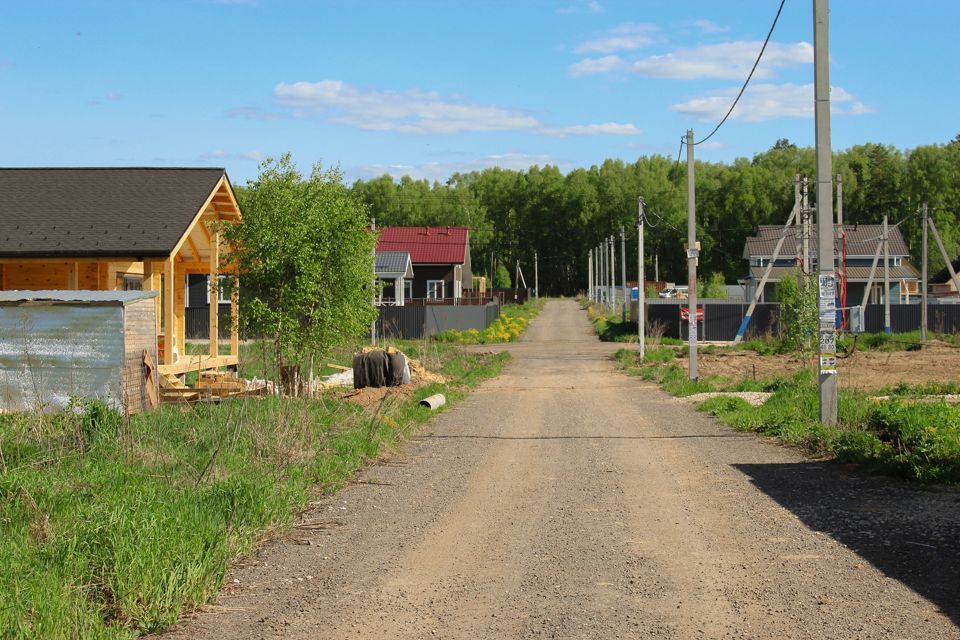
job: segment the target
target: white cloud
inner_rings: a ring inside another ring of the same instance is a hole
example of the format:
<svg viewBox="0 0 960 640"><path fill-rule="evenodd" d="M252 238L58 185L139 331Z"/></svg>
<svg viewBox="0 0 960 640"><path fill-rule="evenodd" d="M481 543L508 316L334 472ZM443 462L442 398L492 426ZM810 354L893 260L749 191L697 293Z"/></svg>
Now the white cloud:
<svg viewBox="0 0 960 640"><path fill-rule="evenodd" d="M557 9L557 13L563 15L567 15L579 13L584 11L592 13L601 13L605 10L601 3L596 0L590 0L584 4L574 4L565 6Z"/></svg>
<svg viewBox="0 0 960 640"><path fill-rule="evenodd" d="M558 137L590 135L608 135L631 136L639 135L642 131L634 125L629 123L617 123L611 122L607 123L582 125L554 128L545 127L540 131L546 135Z"/></svg>
<svg viewBox="0 0 960 640"><path fill-rule="evenodd" d="M619 57L615 55L611 55L598 58L587 58L570 66L568 71L570 76L575 77L612 72L619 69L623 69L625 65L624 61Z"/></svg>
<svg viewBox="0 0 960 640"><path fill-rule="evenodd" d="M814 84L799 85L798 84L765 84L749 85L730 117L751 122L756 122L785 117L811 118L814 114ZM670 109L704 121L713 121L723 117L740 88L730 88L713 95L696 98L686 102L673 105ZM849 92L839 87L831 87L831 102L832 112L838 115L860 115L870 112L870 108L854 98Z"/></svg>
<svg viewBox="0 0 960 640"><path fill-rule="evenodd" d="M729 28L717 24L707 19L695 20L694 25L701 29L702 33L717 33L729 31Z"/></svg>
<svg viewBox="0 0 960 640"><path fill-rule="evenodd" d="M491 155L466 161L432 162L414 165L398 164L380 164L366 165L346 171L350 175L364 178L377 177L387 173L396 178L407 175L413 178L444 181L455 173L464 173L472 171L481 171L486 168L497 167L514 170L525 170L534 165L542 166L549 165L557 166L563 171L567 171L573 167L570 163L558 160L547 154L534 155L519 153L508 153Z"/></svg>
<svg viewBox="0 0 960 640"><path fill-rule="evenodd" d="M295 117L323 117L334 123L371 131L387 131L408 134L453 134L467 132L502 131L517 131L556 136L579 135L635 135L640 132L634 125L617 123L587 124L564 127L555 127L544 124L536 117L525 111L475 103L458 96L442 96L435 93L416 90L398 91L386 91L361 88L338 80L325 80L317 82L280 83L273 89L276 103L287 110ZM260 118L264 117L260 110L234 110L232 114Z"/></svg>
<svg viewBox="0 0 960 640"><path fill-rule="evenodd" d="M530 129L539 126L537 119L524 112L491 105L476 104L456 97L443 97L435 93L415 90L401 91L380 91L361 88L336 80L325 80L316 82L279 83L274 89L274 96L278 104L294 109L297 115L328 115L335 122L366 130L420 134L457 133L471 131L504 131Z"/></svg>
<svg viewBox="0 0 960 640"><path fill-rule="evenodd" d="M631 71L648 76L679 79L717 78L728 79L742 79L748 74L762 46L762 42L752 42L738 41L681 49L665 55L647 57L634 62L628 67ZM773 70L792 65L813 63L813 46L806 42L787 44L770 42L753 77L761 79L773 76Z"/></svg>
<svg viewBox="0 0 960 640"><path fill-rule="evenodd" d="M631 61L619 61L615 64L611 58L585 59L570 66L570 74L576 76L619 71L636 73L644 76L687 80L704 78L743 79L749 72L762 46L762 42L735 41L677 50L667 54L651 56ZM758 79L771 78L777 69L793 65L813 63L813 46L807 42L783 43L770 42L754 75Z"/></svg>
<svg viewBox="0 0 960 640"><path fill-rule="evenodd" d="M619 51L639 49L648 45L653 41L652 34L657 31L656 25L632 23L626 23L608 30L606 34L598 38L584 42L573 50L577 53L613 53Z"/></svg>

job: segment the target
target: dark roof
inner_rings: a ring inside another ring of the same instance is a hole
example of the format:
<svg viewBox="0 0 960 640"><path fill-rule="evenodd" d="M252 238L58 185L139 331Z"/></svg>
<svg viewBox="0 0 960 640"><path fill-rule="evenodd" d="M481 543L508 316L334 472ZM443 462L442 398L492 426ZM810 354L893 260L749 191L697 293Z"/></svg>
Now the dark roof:
<svg viewBox="0 0 960 640"><path fill-rule="evenodd" d="M469 230L465 227L385 227L380 232L377 250L400 250L409 252L413 264L462 264L466 262Z"/></svg>
<svg viewBox="0 0 960 640"><path fill-rule="evenodd" d="M902 261L901 266L891 266L889 270L891 281L908 280L919 280L920 276L915 267L908 263ZM846 271L847 282L868 282L871 267L862 266L854 267L847 266ZM796 275L796 266L774 266L771 270L769 281L774 282L778 281L786 275ZM767 268L754 266L750 268L751 278L759 281ZM874 277L874 282L883 282L884 273L882 265L878 265Z"/></svg>
<svg viewBox="0 0 960 640"><path fill-rule="evenodd" d="M410 265L410 254L406 251L376 251L375 272L378 275L395 274L405 274L405 277L412 277L412 269L409 269ZM411 273L408 274L408 268Z"/></svg>
<svg viewBox="0 0 960 640"><path fill-rule="evenodd" d="M882 235L882 225L862 224L858 225L843 225L846 238L846 252L848 256L873 256ZM776 244L783 228L781 225L761 225L755 237L747 237L742 258L747 259L753 256L772 256ZM909 250L898 227L888 226L889 239L889 251L891 256L909 257ZM793 225L788 231L779 255L785 258L795 258L797 238L801 228ZM817 225L812 223L810 234L810 250L812 258L817 255L818 246ZM836 240L836 246L840 249L840 241Z"/></svg>
<svg viewBox="0 0 960 640"><path fill-rule="evenodd" d="M942 284L950 282L951 276L947 268L945 267L931 277L928 281L932 284ZM955 273L960 273L960 256L951 262Z"/></svg>
<svg viewBox="0 0 960 640"><path fill-rule="evenodd" d="M21 169L0 169L0 257L168 256L226 171L222 168L25 168Z"/></svg>

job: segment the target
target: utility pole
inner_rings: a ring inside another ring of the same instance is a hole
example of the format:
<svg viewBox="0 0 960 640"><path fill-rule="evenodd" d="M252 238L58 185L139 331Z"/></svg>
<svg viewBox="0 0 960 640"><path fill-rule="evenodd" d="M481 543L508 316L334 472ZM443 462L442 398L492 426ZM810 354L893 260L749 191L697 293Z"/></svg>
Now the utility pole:
<svg viewBox="0 0 960 640"><path fill-rule="evenodd" d="M608 240L610 258L609 262L610 278L610 309L612 313L615 309L616 301L616 273L615 269L616 265L615 254L615 238L612 234Z"/></svg>
<svg viewBox="0 0 960 640"><path fill-rule="evenodd" d="M535 261L535 297L539 300L539 289L538 266L538 254L536 250L534 255Z"/></svg>
<svg viewBox="0 0 960 640"><path fill-rule="evenodd" d="M376 261L376 249L374 246L373 254L374 270L372 282L372 304L374 308L377 308L376 301L377 296L376 275L376 269L375 265ZM377 319L374 319L371 325L371 345L376 347L377 341L377 334L376 330L377 324ZM371 218L371 230L375 235L376 231L376 222L375 218Z"/></svg>
<svg viewBox="0 0 960 640"><path fill-rule="evenodd" d="M922 205L923 228L922 243L922 279L921 302L921 342L927 341L928 309L927 291L928 285L928 206L925 201Z"/></svg>
<svg viewBox="0 0 960 640"><path fill-rule="evenodd" d="M656 254L655 255L655 281L659 282L659 257L658 253Z"/></svg>
<svg viewBox="0 0 960 640"><path fill-rule="evenodd" d="M593 300L593 249L588 250L588 276L587 297L590 302L594 301Z"/></svg>
<svg viewBox="0 0 960 640"><path fill-rule="evenodd" d="M814 0L814 35L815 113L818 231L818 267L819 365L819 418L824 425L832 426L837 423L838 398L837 393L836 326L836 288L833 234L831 229L833 220L832 155L830 123L829 39L828 0Z"/></svg>
<svg viewBox="0 0 960 640"><path fill-rule="evenodd" d="M625 249L625 231L622 224L620 228L621 252L621 281L623 288L623 301L621 309L621 322L626 323L626 311L628 303L628 299L626 283L626 262L625 258L626 254Z"/></svg>
<svg viewBox="0 0 960 640"><path fill-rule="evenodd" d="M800 174L795 174L794 185L795 202L794 209L797 213L796 217L794 221L796 226L794 235L795 243L795 265L798 267L797 272L797 278L798 290L802 283L802 275L804 267L802 261L802 224L803 214L801 202L801 183Z"/></svg>
<svg viewBox="0 0 960 640"><path fill-rule="evenodd" d="M836 177L837 183L837 219L838 233L842 233L843 227L843 191L842 174L838 173Z"/></svg>
<svg viewBox="0 0 960 640"><path fill-rule="evenodd" d="M637 318L640 362L643 362L645 358L645 279L644 256L644 197L638 196L638 220L637 224L638 232L638 295Z"/></svg>
<svg viewBox="0 0 960 640"><path fill-rule="evenodd" d="M688 237L687 248L688 270L688 314L689 374L689 380L698 380L697 335L697 266L699 253L696 238L695 168L694 153L694 133L692 129L688 129L686 137L688 172Z"/></svg>
<svg viewBox="0 0 960 640"><path fill-rule="evenodd" d="M802 182L802 203L801 207L802 215L802 235L803 261L802 270L805 275L809 275L813 272L810 257L811 223L810 225L811 212L808 201L808 177L804 176ZM831 210L831 223L833 217Z"/></svg>
<svg viewBox="0 0 960 640"><path fill-rule="evenodd" d="M883 223L883 243L884 265L884 330L886 334L891 334L890 301L889 257L889 246L888 216L884 214Z"/></svg>

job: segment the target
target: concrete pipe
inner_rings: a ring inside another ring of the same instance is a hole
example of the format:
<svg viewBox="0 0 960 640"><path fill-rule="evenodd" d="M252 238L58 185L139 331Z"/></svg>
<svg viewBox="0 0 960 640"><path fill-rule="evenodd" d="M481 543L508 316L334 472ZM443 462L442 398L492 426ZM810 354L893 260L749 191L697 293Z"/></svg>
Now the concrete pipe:
<svg viewBox="0 0 960 640"><path fill-rule="evenodd" d="M420 406L425 406L432 410L435 410L446 403L446 397L442 394L435 394L423 399L419 402Z"/></svg>

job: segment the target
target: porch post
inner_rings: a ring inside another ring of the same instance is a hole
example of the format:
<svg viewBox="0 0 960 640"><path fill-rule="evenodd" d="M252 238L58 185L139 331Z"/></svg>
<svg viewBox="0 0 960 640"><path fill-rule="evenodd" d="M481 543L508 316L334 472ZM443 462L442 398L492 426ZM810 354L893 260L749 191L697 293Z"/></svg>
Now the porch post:
<svg viewBox="0 0 960 640"><path fill-rule="evenodd" d="M173 351L176 343L174 337L174 328L175 324L174 311L174 264L172 256L165 262L163 289L164 287L163 306L164 348L163 364L174 364Z"/></svg>
<svg viewBox="0 0 960 640"><path fill-rule="evenodd" d="M145 261L143 265L144 276L143 280L145 290L154 291L160 292L161 288L159 284L160 273L153 262ZM160 295L155 299L156 317L155 316L156 324L155 332L159 335L161 327L161 321L162 309Z"/></svg>
<svg viewBox="0 0 960 640"><path fill-rule="evenodd" d="M397 306L404 306L405 303L404 280L403 276L395 279L394 288L395 286L395 298Z"/></svg>
<svg viewBox="0 0 960 640"><path fill-rule="evenodd" d="M211 357L217 357L219 352L218 335L219 289L219 256L220 234L218 230L212 234L209 263L209 297L210 301L209 308L209 353Z"/></svg>
<svg viewBox="0 0 960 640"><path fill-rule="evenodd" d="M233 279L231 293L231 332L230 355L236 357L239 355L239 333L238 329L239 325L239 273L235 271L233 274Z"/></svg>

